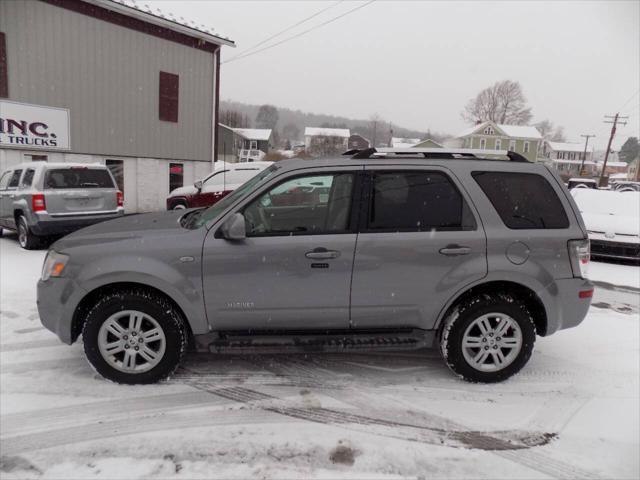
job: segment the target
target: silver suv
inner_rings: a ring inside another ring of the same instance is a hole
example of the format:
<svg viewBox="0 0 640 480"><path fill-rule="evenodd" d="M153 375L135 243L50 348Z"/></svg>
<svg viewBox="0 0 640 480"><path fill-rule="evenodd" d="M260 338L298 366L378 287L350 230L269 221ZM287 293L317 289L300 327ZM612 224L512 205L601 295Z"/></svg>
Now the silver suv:
<svg viewBox="0 0 640 480"><path fill-rule="evenodd" d="M0 235L3 228L17 230L19 243L25 249L38 248L46 236L64 234L101 221L118 217L124 214L122 193L117 188L113 177L107 167L97 164L85 164L30 162L18 165L0 174Z"/></svg>
<svg viewBox="0 0 640 480"><path fill-rule="evenodd" d="M496 383L518 372L531 356L535 339L579 324L587 313L594 287L584 276L589 259L589 241L580 213L560 178L542 164L534 164L512 152L432 149L380 150L349 152L351 157L313 161L288 160L276 163L209 208L134 216L89 227L59 240L48 253L38 285L38 306L42 323L70 345L82 334L87 358L101 375L120 383L150 383L166 377L176 369L189 345L201 351L220 352L247 348L290 350L410 349L438 346L448 366L465 380Z"/></svg>

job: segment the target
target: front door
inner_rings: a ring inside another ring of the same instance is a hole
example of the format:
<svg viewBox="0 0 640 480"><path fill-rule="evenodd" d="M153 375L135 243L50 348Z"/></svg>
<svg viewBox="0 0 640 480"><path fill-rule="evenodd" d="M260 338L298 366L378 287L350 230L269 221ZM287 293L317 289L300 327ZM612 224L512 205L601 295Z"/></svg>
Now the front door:
<svg viewBox="0 0 640 480"><path fill-rule="evenodd" d="M0 220L3 225L9 228L17 228L14 217L13 206L22 171L21 169L4 173L0 183Z"/></svg>
<svg viewBox="0 0 640 480"><path fill-rule="evenodd" d="M358 238L353 276L351 317L353 328L391 328L406 327L432 329L443 305L463 287L485 276L487 271L485 234L481 224L454 177L444 169L405 167L367 167L369 174L364 188L368 206L361 222L361 230Z"/></svg>
<svg viewBox="0 0 640 480"><path fill-rule="evenodd" d="M206 308L209 321L215 330L278 330L349 329L349 303L350 285L356 239L356 217L353 198L356 194L357 171L352 168L340 167L327 172L313 169L275 181L236 210L245 216L248 237L241 241L228 241L216 235L217 227L212 228L205 240L203 255L203 278Z"/></svg>

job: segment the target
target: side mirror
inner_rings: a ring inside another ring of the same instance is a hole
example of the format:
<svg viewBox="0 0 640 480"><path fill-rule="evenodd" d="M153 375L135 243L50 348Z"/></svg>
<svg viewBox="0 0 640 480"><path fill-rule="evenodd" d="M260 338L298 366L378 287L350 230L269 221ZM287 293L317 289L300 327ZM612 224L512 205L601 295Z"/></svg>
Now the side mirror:
<svg viewBox="0 0 640 480"><path fill-rule="evenodd" d="M246 238L246 231L245 220L244 216L240 213L235 213L223 223L220 228L220 232L223 238L229 240L242 240Z"/></svg>
<svg viewBox="0 0 640 480"><path fill-rule="evenodd" d="M199 180L194 183L194 187L198 190L202 190L203 186L203 182L200 180Z"/></svg>

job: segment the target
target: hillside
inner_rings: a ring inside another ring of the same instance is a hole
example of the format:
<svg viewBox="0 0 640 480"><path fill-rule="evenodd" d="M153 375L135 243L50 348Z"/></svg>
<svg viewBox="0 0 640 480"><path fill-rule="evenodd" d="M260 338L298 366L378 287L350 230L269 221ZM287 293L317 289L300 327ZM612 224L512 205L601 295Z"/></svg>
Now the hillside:
<svg viewBox="0 0 640 480"><path fill-rule="evenodd" d="M327 114L305 112L276 106L278 113L278 121L276 125L277 137L282 139L297 140L303 140L305 127L323 127L348 128L354 133L358 133L371 140L375 137L377 143L388 143L390 135L390 127L394 137L417 138L432 138L439 142L449 135L428 131L421 131L405 128L395 124L389 125L389 122L381 118L376 122L375 133L372 119L355 119ZM226 100L220 101L221 121L225 122L225 112L236 112L244 118L244 124L236 126L251 127L256 127L256 118L260 105L250 104Z"/></svg>

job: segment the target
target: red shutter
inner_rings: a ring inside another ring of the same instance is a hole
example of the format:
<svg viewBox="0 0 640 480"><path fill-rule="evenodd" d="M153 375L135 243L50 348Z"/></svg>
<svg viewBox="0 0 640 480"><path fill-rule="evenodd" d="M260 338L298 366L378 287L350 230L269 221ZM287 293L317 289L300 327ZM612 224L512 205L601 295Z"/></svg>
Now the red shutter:
<svg viewBox="0 0 640 480"><path fill-rule="evenodd" d="M179 97L179 77L178 75L161 71L159 78L159 119L163 121L174 122L178 123Z"/></svg>
<svg viewBox="0 0 640 480"><path fill-rule="evenodd" d="M6 39L5 33L0 32L0 98L8 98L8 64L7 60Z"/></svg>

